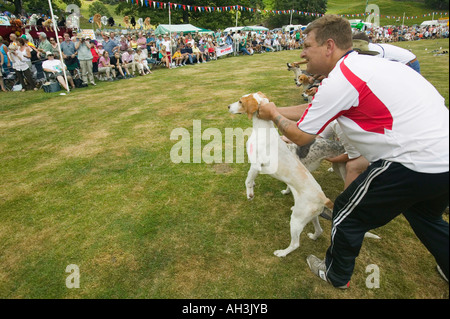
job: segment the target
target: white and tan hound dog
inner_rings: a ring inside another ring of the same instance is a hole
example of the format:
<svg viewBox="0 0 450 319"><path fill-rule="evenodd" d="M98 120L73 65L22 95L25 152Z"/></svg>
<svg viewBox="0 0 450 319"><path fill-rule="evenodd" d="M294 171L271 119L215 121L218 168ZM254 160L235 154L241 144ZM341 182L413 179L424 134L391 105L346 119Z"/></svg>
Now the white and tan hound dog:
<svg viewBox="0 0 450 319"><path fill-rule="evenodd" d="M267 174L287 184L290 188L294 198L290 223L291 242L287 249L277 250L273 253L279 257L283 257L298 248L300 244L300 235L307 224L312 220L315 230L314 234L308 233L308 237L314 240L318 238L322 232L318 217L324 209L333 210L333 203L326 197L318 183L293 152L289 150L286 144L281 138L272 121L262 120L257 117L257 111L261 101L268 101L267 97L260 92L243 96L239 101L228 105L229 112L235 114L246 113L253 121L253 131L247 142L247 152L251 165L245 182L248 200L254 198L254 182L259 173Z"/></svg>

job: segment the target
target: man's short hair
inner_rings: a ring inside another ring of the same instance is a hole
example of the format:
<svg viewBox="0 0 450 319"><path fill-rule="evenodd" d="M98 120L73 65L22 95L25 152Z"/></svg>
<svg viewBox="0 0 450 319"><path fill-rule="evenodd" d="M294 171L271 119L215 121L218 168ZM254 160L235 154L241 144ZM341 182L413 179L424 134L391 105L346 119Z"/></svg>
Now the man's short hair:
<svg viewBox="0 0 450 319"><path fill-rule="evenodd" d="M39 36L43 38L47 38L47 36L44 32L40 32L39 35Z"/></svg>
<svg viewBox="0 0 450 319"><path fill-rule="evenodd" d="M344 50L348 49L352 47L352 32L350 24L348 20L337 15L324 15L324 16L310 23L304 31L305 34L307 34L314 30L315 32L315 40L319 45L323 45L328 39L332 39L335 43L338 48Z"/></svg>

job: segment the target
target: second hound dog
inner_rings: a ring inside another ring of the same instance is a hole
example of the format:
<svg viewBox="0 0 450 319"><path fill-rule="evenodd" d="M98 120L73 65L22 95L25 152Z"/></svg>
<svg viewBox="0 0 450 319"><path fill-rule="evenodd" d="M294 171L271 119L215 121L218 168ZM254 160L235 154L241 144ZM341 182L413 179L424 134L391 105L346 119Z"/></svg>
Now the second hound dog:
<svg viewBox="0 0 450 319"><path fill-rule="evenodd" d="M314 240L318 238L323 231L319 223L318 217L324 209L333 210L333 203L326 197L318 183L293 152L289 150L286 144L281 138L272 121L263 120L258 118L257 113L260 103L269 99L263 94L259 92L241 97L238 101L228 106L229 112L235 114L247 114L253 121L253 131L247 142L247 153L251 163L245 183L247 191L247 199L253 199L255 179L260 173L269 175L287 184L291 190L294 198L294 205L291 209L290 229L291 239L290 245L285 249L277 250L273 253L279 257L283 257L298 248L300 244L300 235L307 224L312 221L314 228L314 234L310 233L308 237Z"/></svg>

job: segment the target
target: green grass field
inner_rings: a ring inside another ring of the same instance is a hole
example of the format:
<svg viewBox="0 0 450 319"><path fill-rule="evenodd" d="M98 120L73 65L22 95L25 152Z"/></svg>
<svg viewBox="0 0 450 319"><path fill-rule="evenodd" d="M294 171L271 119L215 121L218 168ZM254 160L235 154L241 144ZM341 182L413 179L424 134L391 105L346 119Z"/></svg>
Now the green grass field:
<svg viewBox="0 0 450 319"><path fill-rule="evenodd" d="M209 128L217 128L223 135L219 144L224 144L225 128L248 128L252 124L246 117L227 113L227 105L246 93L262 91L281 107L301 103L300 92L293 82L293 74L287 71L286 62L298 61L300 51L285 51L259 55L224 58L214 62L170 70L162 68L155 70L152 75L75 90L66 96L42 92L1 92L0 125L0 298L334 298L338 299L381 298L418 298L449 299L448 284L437 274L435 261L417 239L402 216L374 232L383 240L366 240L357 262L350 290L336 290L313 275L309 270L305 259L311 253L323 258L329 243L330 222L321 219L324 234L315 243L305 235L313 229L309 224L301 236L301 247L283 259L274 256L272 251L287 247L290 241L289 220L293 197L280 194L285 185L263 174L257 179L256 196L252 202L246 199L244 183L249 163L172 163L169 152L176 141L169 139L175 128L184 128L193 136L193 120L201 120L202 132ZM400 43L419 56L423 75L434 84L449 104L449 55L435 56L433 50L450 49L447 39ZM343 183L323 165L314 175L332 201L342 191ZM366 266L376 264L380 270L380 289L366 288ZM76 264L80 272L80 289L66 288L66 266Z"/></svg>

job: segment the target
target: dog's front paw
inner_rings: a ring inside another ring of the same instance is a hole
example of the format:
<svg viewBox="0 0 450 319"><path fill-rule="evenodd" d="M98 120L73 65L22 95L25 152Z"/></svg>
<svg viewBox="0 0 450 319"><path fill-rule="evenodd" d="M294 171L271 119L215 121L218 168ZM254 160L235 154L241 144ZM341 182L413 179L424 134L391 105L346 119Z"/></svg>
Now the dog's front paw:
<svg viewBox="0 0 450 319"><path fill-rule="evenodd" d="M276 250L274 253L275 256L280 257L285 257L287 254L286 250Z"/></svg>

